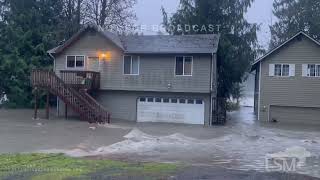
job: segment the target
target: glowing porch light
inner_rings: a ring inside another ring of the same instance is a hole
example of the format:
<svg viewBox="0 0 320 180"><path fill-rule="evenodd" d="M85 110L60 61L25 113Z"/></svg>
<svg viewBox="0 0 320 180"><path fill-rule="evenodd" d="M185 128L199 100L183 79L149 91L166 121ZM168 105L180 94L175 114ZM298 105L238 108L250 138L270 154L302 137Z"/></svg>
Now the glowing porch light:
<svg viewBox="0 0 320 180"><path fill-rule="evenodd" d="M108 52L99 53L99 59L102 60L107 60L108 61L109 59L110 61L112 56L110 51L106 51Z"/></svg>

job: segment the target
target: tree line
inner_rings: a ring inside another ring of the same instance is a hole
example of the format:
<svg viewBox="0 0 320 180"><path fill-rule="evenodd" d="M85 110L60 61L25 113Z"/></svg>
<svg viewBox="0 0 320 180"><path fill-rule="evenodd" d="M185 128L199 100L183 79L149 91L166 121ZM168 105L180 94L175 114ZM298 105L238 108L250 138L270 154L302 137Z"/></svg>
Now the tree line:
<svg viewBox="0 0 320 180"><path fill-rule="evenodd" d="M32 91L29 82L31 68L42 67L50 68L53 63L51 58L47 55L46 51L67 39L80 29L82 25L88 22L97 24L105 29L121 33L134 30L135 13L132 9L137 0L0 0L0 92L6 92L10 100L9 107L30 107L32 103ZM219 25L219 32L221 36L218 54L218 96L224 98L237 97L241 91L240 84L244 81L252 62L265 51L259 44L257 38L260 28L259 24L249 23L244 16L255 0L180 0L180 5L176 12L169 16L163 8L163 23L169 34L194 34L205 33L201 31L182 32L168 27L187 24L200 25L208 24ZM320 41L320 1L302 0L273 0L273 13L276 18L275 23L270 25L271 36L270 49L278 45L302 29L316 39Z"/></svg>
<svg viewBox="0 0 320 180"><path fill-rule="evenodd" d="M53 64L52 59L47 55L46 51L56 46L63 41L67 39L80 29L82 25L88 22L97 24L104 28L119 32L130 31L133 27L133 21L135 18L135 14L132 9L137 0L0 0L0 93L5 92L9 99L8 107L32 107L32 90L30 86L30 71L34 68L50 68Z"/></svg>
<svg viewBox="0 0 320 180"><path fill-rule="evenodd" d="M251 63L256 59L267 51L274 48L294 35L301 30L307 33L315 39L320 40L320 1L312 0L273 0L273 14L276 18L274 23L269 26L271 33L269 49L263 49L258 42L257 36L260 29L260 24L249 23L244 16L255 0L180 0L179 9L170 18L163 8L164 24L170 34L200 34L206 32L184 31L171 30L169 26L176 26L180 24L195 24L199 25L206 24L214 24L219 26L221 36L218 54L218 96L227 99L231 97L241 97L241 85L246 79L246 74L250 71Z"/></svg>

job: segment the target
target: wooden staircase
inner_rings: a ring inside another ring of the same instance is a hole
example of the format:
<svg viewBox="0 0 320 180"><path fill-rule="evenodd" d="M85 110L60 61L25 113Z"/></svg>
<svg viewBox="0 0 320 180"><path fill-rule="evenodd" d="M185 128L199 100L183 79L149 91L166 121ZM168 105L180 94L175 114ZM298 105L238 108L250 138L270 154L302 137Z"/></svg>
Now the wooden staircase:
<svg viewBox="0 0 320 180"><path fill-rule="evenodd" d="M76 89L69 86L52 71L36 69L32 71L31 78L31 83L34 88L39 88L48 90L51 93L57 96L62 100L69 106L77 113L79 114L81 119L89 122L90 123L110 123L110 113L104 109L104 107L99 104L94 98L89 95L85 89L76 90Z"/></svg>

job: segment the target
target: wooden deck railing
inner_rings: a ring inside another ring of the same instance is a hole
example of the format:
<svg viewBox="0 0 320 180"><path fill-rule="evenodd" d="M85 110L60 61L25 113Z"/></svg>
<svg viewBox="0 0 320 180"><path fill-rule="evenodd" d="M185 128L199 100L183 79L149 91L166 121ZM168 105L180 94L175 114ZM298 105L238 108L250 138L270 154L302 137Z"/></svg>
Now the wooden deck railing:
<svg viewBox="0 0 320 180"><path fill-rule="evenodd" d="M110 114L98 103L88 94L84 94L69 86L52 71L42 70L37 69L32 71L31 78L31 82L33 87L43 88L49 90L53 94L57 96L61 99L67 104L72 107L75 112L79 113L80 117L81 118L90 122L90 123L101 122L110 122Z"/></svg>
<svg viewBox="0 0 320 180"><path fill-rule="evenodd" d="M60 72L60 76L63 81L69 86L73 88L80 89L96 90L100 88L100 74L99 72L89 71L63 70L61 71Z"/></svg>
<svg viewBox="0 0 320 180"><path fill-rule="evenodd" d="M111 114L101 105L89 94L88 94L86 90L82 89L79 91L83 96L91 105L92 106L93 106L97 114L100 114L105 116L106 118L107 116L107 123L110 123L110 118Z"/></svg>

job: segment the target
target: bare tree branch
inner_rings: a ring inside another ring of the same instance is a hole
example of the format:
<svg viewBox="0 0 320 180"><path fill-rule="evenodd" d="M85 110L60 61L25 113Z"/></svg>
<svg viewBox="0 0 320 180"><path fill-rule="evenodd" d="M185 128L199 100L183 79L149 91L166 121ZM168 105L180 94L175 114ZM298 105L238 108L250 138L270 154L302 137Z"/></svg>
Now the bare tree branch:
<svg viewBox="0 0 320 180"><path fill-rule="evenodd" d="M118 32L123 32L133 30L134 26L133 22L136 20L136 16L132 9L135 4L136 4L136 0L85 0L84 4L85 10L84 9L85 15L84 22L93 22L102 27L106 29Z"/></svg>

